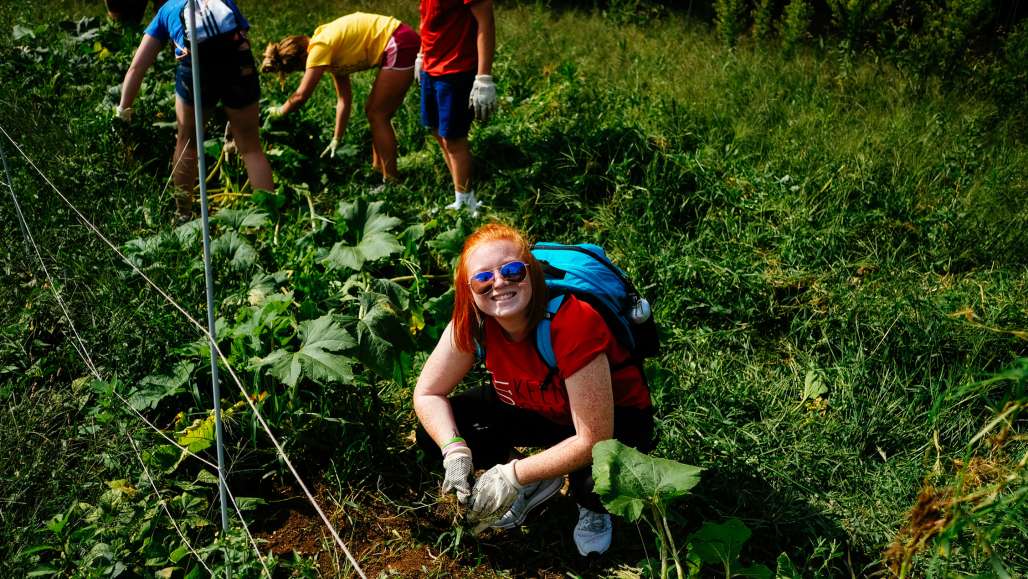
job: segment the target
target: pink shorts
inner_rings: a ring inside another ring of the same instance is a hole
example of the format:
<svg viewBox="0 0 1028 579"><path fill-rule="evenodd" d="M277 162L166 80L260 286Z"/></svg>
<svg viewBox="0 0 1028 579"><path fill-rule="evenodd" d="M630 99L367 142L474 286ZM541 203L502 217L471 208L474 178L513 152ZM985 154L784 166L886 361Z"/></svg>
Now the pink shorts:
<svg viewBox="0 0 1028 579"><path fill-rule="evenodd" d="M413 68L417 54L420 50L420 37L412 28L402 22L392 35L387 45L380 63L382 69L409 70Z"/></svg>

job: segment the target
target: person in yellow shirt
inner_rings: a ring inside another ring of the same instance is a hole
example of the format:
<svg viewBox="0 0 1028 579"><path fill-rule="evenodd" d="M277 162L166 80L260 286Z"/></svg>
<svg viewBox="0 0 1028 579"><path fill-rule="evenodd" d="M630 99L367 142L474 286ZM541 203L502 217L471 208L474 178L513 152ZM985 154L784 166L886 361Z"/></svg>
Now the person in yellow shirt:
<svg viewBox="0 0 1028 579"><path fill-rule="evenodd" d="M420 37L411 27L392 17L358 12L344 16L318 27L312 36L289 36L276 43L270 43L265 50L261 72L277 72L284 77L286 73L305 70L299 86L283 105L269 108L269 117L280 117L302 106L311 95L324 74L328 72L333 76L337 97L335 125L332 141L321 155L334 157L344 134L352 107L352 93L349 77L351 73L380 67L365 106L372 136L373 166L382 173L385 182L397 181L399 177L396 166L397 143L391 120L412 83L414 63L420 48Z"/></svg>

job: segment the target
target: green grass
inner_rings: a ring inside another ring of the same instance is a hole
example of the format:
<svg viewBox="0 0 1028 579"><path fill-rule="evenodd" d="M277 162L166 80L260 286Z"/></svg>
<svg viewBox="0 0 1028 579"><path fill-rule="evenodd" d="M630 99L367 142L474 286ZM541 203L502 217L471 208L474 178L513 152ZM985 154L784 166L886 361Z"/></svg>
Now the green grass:
<svg viewBox="0 0 1028 579"><path fill-rule="evenodd" d="M823 564L828 575L873 573L925 481L948 471L1006 391L1000 385L954 399L949 394L1000 370L1028 352L1024 339L998 331L1028 329L1028 246L1025 241L1028 151L1019 132L1024 113L885 63L830 49L798 51L792 58L754 45L728 49L705 26L673 16L643 26L614 26L599 14L522 5L498 7L497 77L502 108L495 120L472 133L478 191L495 213L542 239L601 242L650 296L665 334L663 355L650 366L660 422L659 455L708 468L693 496L676 509L675 527L684 536L704 522L738 515L755 531L744 555L770 566L783 551L810 576ZM102 38L115 56L101 61L84 49L40 54L39 64L17 54L11 37L1 39L0 123L117 243L167 230L173 206L164 188L173 134L149 123L171 113L169 62L150 72L133 128L115 133L106 115L107 88L119 82L138 37L111 29ZM1 249L9 287L3 296L0 441L4 560L10 560L50 518L76 501L95 502L107 480L140 476L116 432L139 425L114 411L103 437L79 430L103 398L70 387L85 372L68 340L68 329L12 225ZM168 367L174 350L197 336L153 294L130 280L126 269L76 221L4 143L15 184L83 336L105 372L131 382ZM360 155L333 163L316 158L330 137L334 95L326 82L299 115L265 133L267 146L305 154L271 158L283 182L308 184L313 204L322 215L373 186L367 124L357 107L346 136ZM369 381L376 397L354 415L377 417L375 434L349 439L347 446L297 444L311 476L331 472L331 495L375 497L375 469L353 459L371 453L373 463L412 459L401 439L411 426L409 381ZM448 180L435 145L418 126L417 92L413 89L396 120L406 184L383 197L389 213L441 233L455 222L431 211L447 202ZM247 5L255 47L352 10L375 10L417 23L414 3ZM262 260L309 274L309 314L346 308L311 265L293 243L309 225L304 203L291 208L279 234L286 244L262 243ZM152 273L202 315L203 299L193 256L170 254ZM535 541L568 541L572 520L553 508L544 534L508 539L513 550ZM569 556L540 561L539 567L603 573L638 562L631 551L599 569L584 569ZM988 571L988 560L966 541L954 554L950 571ZM391 502L408 506L407 485L426 493L435 482L409 474L385 490ZM265 102L281 102L299 79L294 74L283 89L271 76L263 81ZM46 15L3 7L0 21L38 25ZM422 250L419 273L446 274L443 256ZM55 14L98 14L97 4L52 2ZM532 573L487 549L484 556L499 573ZM249 278L226 275L218 302L238 294ZM1023 573L1015 532L1000 555ZM355 103L364 102L373 74L355 74ZM818 400L800 399L808 379L826 388ZM165 427L181 405L159 408ZM420 290L436 296L444 288L429 283ZM0 212L11 224L12 207L3 201Z"/></svg>

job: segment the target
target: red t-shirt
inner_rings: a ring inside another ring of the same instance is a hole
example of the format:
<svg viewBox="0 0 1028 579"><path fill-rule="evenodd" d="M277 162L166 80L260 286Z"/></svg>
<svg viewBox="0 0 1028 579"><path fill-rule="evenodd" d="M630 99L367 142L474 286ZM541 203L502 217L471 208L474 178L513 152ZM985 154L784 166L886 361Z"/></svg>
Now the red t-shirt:
<svg viewBox="0 0 1028 579"><path fill-rule="evenodd" d="M600 314L589 304L569 295L551 322L551 339L559 373L549 384L542 384L548 373L548 368L536 350L534 333L518 343L508 340L495 320L486 317L484 336L487 369L491 375L497 396L503 402L538 413L556 423L571 424L572 420L564 380L579 371L601 353L606 353L612 369L618 367L630 357L630 353L617 342ZM638 366L631 363L613 372L612 381L614 405L646 409L651 405L648 391Z"/></svg>
<svg viewBox="0 0 1028 579"><path fill-rule="evenodd" d="M423 70L433 76L448 74L477 71L477 22L469 6L477 0L420 0L420 25L421 47L423 55Z"/></svg>

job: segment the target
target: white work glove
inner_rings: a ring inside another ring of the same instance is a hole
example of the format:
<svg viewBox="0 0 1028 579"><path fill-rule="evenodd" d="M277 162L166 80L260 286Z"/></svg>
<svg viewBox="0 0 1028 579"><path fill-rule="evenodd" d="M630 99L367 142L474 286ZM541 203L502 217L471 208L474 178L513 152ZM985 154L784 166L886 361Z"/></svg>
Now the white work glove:
<svg viewBox="0 0 1028 579"><path fill-rule="evenodd" d="M514 468L517 459L507 464L494 466L481 476L474 486L468 506L469 510L467 518L470 523L475 524L473 531L476 534L489 527L498 520L508 511L515 500L522 486L517 480Z"/></svg>
<svg viewBox="0 0 1028 579"><path fill-rule="evenodd" d="M266 108L265 112L265 116L270 120L281 118L284 114L284 110L283 112L284 105L278 106L273 105Z"/></svg>
<svg viewBox="0 0 1028 579"><path fill-rule="evenodd" d="M465 444L450 449L444 454L443 463L445 471L442 487L443 495L454 491L460 504L465 504L471 494L474 472L471 451Z"/></svg>
<svg viewBox="0 0 1028 579"><path fill-rule="evenodd" d="M122 121L127 123L131 121L133 113L133 109L130 107L122 107L119 103L115 108L115 117Z"/></svg>
<svg viewBox="0 0 1028 579"><path fill-rule="evenodd" d="M414 81L420 85L420 77L423 65L423 53L419 52L416 57L414 65Z"/></svg>
<svg viewBox="0 0 1028 579"><path fill-rule="evenodd" d="M320 157L323 158L327 156L331 158L335 158L339 143L338 138L333 138L328 145L321 154Z"/></svg>
<svg viewBox="0 0 1028 579"><path fill-rule="evenodd" d="M491 75L476 75L469 99L469 107L474 110L476 120L483 121L487 121L496 109L496 88Z"/></svg>

